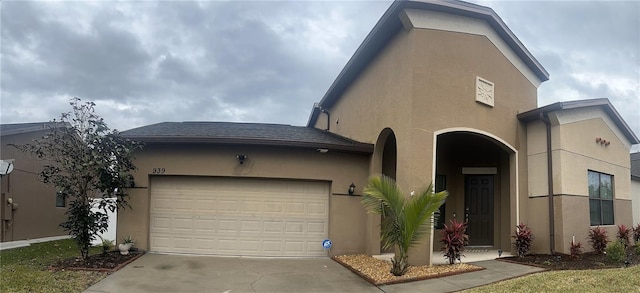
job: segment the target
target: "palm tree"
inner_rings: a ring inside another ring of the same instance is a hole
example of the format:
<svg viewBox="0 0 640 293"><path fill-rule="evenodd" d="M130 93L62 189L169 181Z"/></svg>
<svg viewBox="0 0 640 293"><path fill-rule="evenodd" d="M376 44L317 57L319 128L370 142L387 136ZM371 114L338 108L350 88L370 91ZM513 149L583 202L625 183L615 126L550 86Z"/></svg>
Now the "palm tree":
<svg viewBox="0 0 640 293"><path fill-rule="evenodd" d="M370 213L383 215L381 226L381 237L383 249L394 247L396 252L392 262L391 273L397 276L403 275L408 267L408 249L429 232L432 226L432 215L444 202L448 194L445 190L434 194L432 184L420 193L408 197L402 192L393 179L385 176L374 176L369 179L369 184L364 190L364 196L361 202L365 208Z"/></svg>

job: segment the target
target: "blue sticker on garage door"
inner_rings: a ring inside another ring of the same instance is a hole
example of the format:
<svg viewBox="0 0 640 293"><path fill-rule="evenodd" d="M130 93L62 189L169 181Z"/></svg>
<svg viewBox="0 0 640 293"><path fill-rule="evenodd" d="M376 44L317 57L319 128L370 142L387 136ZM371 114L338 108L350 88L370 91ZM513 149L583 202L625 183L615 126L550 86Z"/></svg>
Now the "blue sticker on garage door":
<svg viewBox="0 0 640 293"><path fill-rule="evenodd" d="M332 241L328 239L324 239L326 240L323 240L322 245L324 249L330 249L332 246Z"/></svg>

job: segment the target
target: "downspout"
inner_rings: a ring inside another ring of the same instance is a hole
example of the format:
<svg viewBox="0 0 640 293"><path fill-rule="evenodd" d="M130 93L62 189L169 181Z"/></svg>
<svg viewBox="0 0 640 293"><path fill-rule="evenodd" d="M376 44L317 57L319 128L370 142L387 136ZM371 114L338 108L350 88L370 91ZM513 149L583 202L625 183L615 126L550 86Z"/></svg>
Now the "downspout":
<svg viewBox="0 0 640 293"><path fill-rule="evenodd" d="M320 110L321 112L326 114L327 116L327 126L325 130L327 133L330 129L330 113L325 109L321 107L320 106Z"/></svg>
<svg viewBox="0 0 640 293"><path fill-rule="evenodd" d="M550 251L551 255L555 255L555 223L554 214L553 191L553 175L552 158L551 135L551 125L550 121L546 112L542 112L544 113L540 113L540 120L545 124L546 128L546 135L547 161L548 197L549 222L550 240Z"/></svg>

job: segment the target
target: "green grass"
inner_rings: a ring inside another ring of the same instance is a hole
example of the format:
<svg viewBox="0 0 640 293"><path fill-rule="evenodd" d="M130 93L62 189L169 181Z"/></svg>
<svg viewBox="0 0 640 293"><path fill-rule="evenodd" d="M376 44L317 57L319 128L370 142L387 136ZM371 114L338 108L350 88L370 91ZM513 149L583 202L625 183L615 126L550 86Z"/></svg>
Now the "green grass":
<svg viewBox="0 0 640 293"><path fill-rule="evenodd" d="M80 253L75 242L71 239L55 241L33 244L28 247L24 247L0 251L0 292L81 292L107 275L106 273L98 272L70 271L51 271L48 269L49 265L61 259L79 257ZM98 253L98 248L91 248L92 253Z"/></svg>
<svg viewBox="0 0 640 293"><path fill-rule="evenodd" d="M635 267L615 269L560 271L554 271L538 273L485 286L464 291L465 292L640 292L640 265Z"/></svg>

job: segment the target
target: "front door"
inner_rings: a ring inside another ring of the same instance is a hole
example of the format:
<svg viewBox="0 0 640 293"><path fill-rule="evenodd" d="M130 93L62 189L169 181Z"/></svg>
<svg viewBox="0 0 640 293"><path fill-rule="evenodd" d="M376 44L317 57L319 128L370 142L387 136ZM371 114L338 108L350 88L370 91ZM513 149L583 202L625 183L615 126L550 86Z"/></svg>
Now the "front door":
<svg viewBox="0 0 640 293"><path fill-rule="evenodd" d="M493 246L494 215L493 211L494 185L493 175L467 175L465 179L465 218L468 222L467 234L469 235L469 246Z"/></svg>

